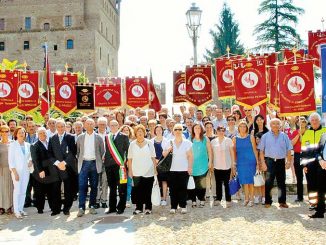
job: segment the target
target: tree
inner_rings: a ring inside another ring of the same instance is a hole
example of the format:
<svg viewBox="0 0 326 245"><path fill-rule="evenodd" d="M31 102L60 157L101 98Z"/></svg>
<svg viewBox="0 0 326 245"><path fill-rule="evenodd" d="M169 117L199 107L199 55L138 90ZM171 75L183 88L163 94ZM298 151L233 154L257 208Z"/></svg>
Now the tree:
<svg viewBox="0 0 326 245"><path fill-rule="evenodd" d="M213 63L215 58L219 57L227 53L227 47L231 48L230 49L230 53L235 54L241 54L244 52L244 48L238 39L239 35L239 28L238 23L234 20L233 15L230 9L225 2L220 16L219 24L215 24L216 30L209 30L214 42L212 51L206 49L207 54L205 56L207 62Z"/></svg>
<svg viewBox="0 0 326 245"><path fill-rule="evenodd" d="M255 27L254 34L258 35L257 36L258 45L257 49L262 49L268 51L272 49L274 51L278 51L285 48L291 48L302 42L299 35L296 31L295 26L298 22L298 15L304 14L304 9L297 7L292 4L293 0L264 0L260 5L258 9L258 13L267 17L265 21Z"/></svg>

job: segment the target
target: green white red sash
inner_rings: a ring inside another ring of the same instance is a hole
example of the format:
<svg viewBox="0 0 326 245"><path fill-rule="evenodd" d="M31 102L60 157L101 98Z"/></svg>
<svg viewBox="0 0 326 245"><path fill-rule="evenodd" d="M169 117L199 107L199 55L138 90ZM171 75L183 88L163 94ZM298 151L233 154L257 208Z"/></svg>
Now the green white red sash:
<svg viewBox="0 0 326 245"><path fill-rule="evenodd" d="M127 183L127 172L125 166L125 159L123 159L116 147L113 141L113 136L111 133L107 136L106 137L106 142L111 155L115 161L120 167L119 173L120 179L120 184L124 184Z"/></svg>

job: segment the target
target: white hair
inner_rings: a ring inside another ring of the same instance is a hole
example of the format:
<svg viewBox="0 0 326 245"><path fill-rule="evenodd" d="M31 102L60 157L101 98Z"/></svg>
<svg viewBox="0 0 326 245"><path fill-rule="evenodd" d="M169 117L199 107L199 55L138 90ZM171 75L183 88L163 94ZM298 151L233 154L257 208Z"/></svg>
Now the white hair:
<svg viewBox="0 0 326 245"><path fill-rule="evenodd" d="M46 128L44 127L40 127L37 129L37 133L39 133L43 131L46 132Z"/></svg>
<svg viewBox="0 0 326 245"><path fill-rule="evenodd" d="M98 123L103 122L105 122L106 125L108 122L107 118L103 117L99 117L97 121Z"/></svg>
<svg viewBox="0 0 326 245"><path fill-rule="evenodd" d="M278 118L272 118L270 121L270 125L274 122L278 122L281 126L281 120Z"/></svg>
<svg viewBox="0 0 326 245"><path fill-rule="evenodd" d="M61 123L62 124L65 126L66 126L66 122L62 119L57 119L56 122L56 126Z"/></svg>
<svg viewBox="0 0 326 245"><path fill-rule="evenodd" d="M320 121L321 121L321 117L317 112L313 112L309 117L309 121L310 123L312 119L315 118L316 118Z"/></svg>

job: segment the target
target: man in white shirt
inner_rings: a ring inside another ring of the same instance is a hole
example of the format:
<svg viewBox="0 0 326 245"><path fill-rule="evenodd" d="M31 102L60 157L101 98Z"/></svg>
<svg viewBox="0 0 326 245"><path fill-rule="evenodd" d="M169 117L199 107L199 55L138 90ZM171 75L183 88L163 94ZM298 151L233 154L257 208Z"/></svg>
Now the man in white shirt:
<svg viewBox="0 0 326 245"><path fill-rule="evenodd" d="M49 119L47 123L47 128L48 126L47 133L47 138L49 141L50 137L51 137L56 134L56 119L52 118L49 118Z"/></svg>
<svg viewBox="0 0 326 245"><path fill-rule="evenodd" d="M223 118L223 110L221 109L216 109L216 117L212 122L214 126L215 131L216 130L218 126L219 127L227 128L227 122L225 118Z"/></svg>

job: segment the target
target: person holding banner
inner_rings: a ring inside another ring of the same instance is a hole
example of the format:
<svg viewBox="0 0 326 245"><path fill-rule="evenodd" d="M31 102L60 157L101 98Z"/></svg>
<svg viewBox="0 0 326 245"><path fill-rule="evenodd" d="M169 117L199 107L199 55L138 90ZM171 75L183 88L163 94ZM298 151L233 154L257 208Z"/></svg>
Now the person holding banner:
<svg viewBox="0 0 326 245"><path fill-rule="evenodd" d="M86 132L77 138L77 154L78 162L79 184L79 209L77 217L82 217L85 213L85 205L88 187L89 182L91 190L90 192L89 207L90 207L89 214L97 214L95 208L97 193L99 175L102 171L102 161L104 154L104 143L102 137L98 134L94 132L95 123L94 120L90 118L86 120L85 125Z"/></svg>
<svg viewBox="0 0 326 245"><path fill-rule="evenodd" d="M130 143L128 151L128 162L129 176L132 177L134 185L132 190L136 207L135 211L132 213L135 215L142 213L145 205L145 215L151 214L152 210L151 194L154 181L154 175L157 175L156 168L156 161L155 159L156 155L154 146L152 141L145 138L146 130L144 126L140 124L136 126L134 130L136 139Z"/></svg>
<svg viewBox="0 0 326 245"><path fill-rule="evenodd" d="M122 214L126 208L127 190L127 172L126 159L128 154L129 142L129 137L119 131L119 123L115 120L111 120L109 125L110 127L110 134L105 137L105 150L104 163L108 181L108 185L110 189L109 200L109 208L104 212L107 214L116 212L118 214ZM117 205L117 188L119 193L119 202Z"/></svg>

